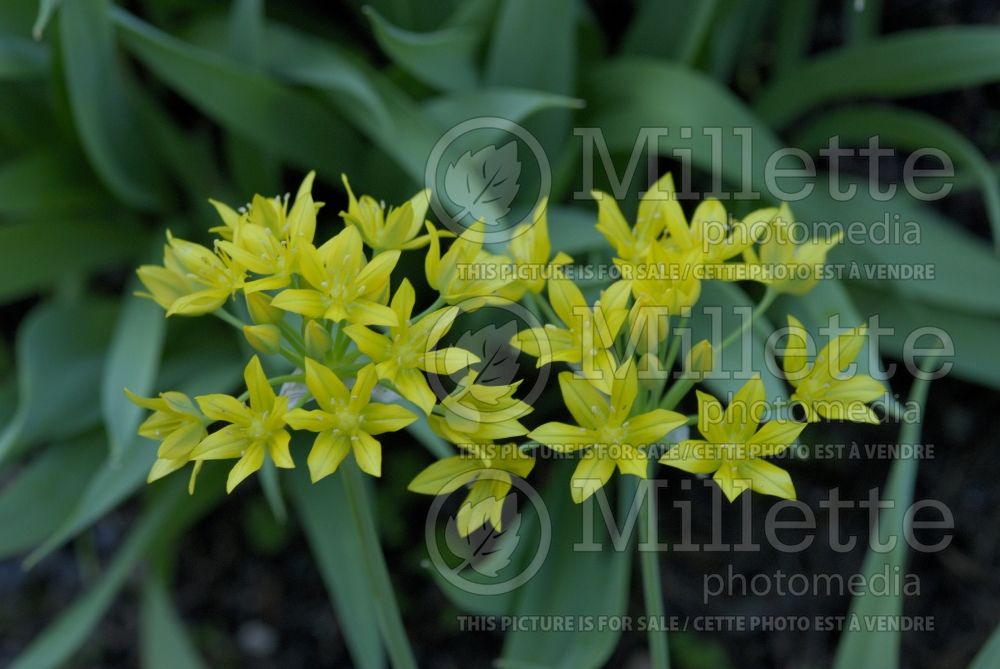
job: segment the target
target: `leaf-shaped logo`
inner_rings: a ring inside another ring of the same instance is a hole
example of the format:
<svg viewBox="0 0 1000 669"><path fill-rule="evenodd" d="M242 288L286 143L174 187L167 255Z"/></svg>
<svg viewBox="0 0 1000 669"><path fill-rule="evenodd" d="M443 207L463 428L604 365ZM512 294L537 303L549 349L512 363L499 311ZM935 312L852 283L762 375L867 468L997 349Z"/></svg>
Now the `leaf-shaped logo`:
<svg viewBox="0 0 1000 669"><path fill-rule="evenodd" d="M450 551L463 561L453 571L458 572L468 566L484 577L495 578L499 572L511 563L513 553L520 541L519 530L521 522L521 515L514 500L514 513L504 524L503 531L498 531L489 523L479 530L465 537L460 536L455 516L449 519L446 529L446 543ZM477 505L490 505L500 502L492 499L481 500Z"/></svg>
<svg viewBox="0 0 1000 669"><path fill-rule="evenodd" d="M488 225L496 225L510 210L510 206L519 189L518 181L521 170L516 141L512 140L498 149L495 145L489 145L474 153L467 151L454 163L448 166L445 176L444 190L449 199L461 209L454 217L457 222L470 215L474 221L482 220Z"/></svg>
<svg viewBox="0 0 1000 669"><path fill-rule="evenodd" d="M492 323L474 332L470 331L463 333L456 343L457 346L476 354L481 361L472 366L477 372L476 383L488 385L506 385L513 382L519 369L518 355L516 350L508 344L518 331L517 323L512 320L498 326ZM464 369L460 374L464 376Z"/></svg>

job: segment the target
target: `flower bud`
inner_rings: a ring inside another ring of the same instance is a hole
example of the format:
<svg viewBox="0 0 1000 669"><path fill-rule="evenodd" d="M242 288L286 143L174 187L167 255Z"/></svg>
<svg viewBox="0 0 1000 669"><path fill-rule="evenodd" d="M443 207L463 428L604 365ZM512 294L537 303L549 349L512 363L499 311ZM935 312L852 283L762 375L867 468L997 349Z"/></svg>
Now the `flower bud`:
<svg viewBox="0 0 1000 669"><path fill-rule="evenodd" d="M260 292L246 294L246 303L252 321L257 324L276 324L283 319L283 312L279 309L271 305L271 297L264 293Z"/></svg>
<svg viewBox="0 0 1000 669"><path fill-rule="evenodd" d="M278 353L280 349L281 334L279 328L272 324L251 325L243 326L244 334L249 344L257 351L264 354L272 355Z"/></svg>
<svg viewBox="0 0 1000 669"><path fill-rule="evenodd" d="M686 371L691 372L697 372L702 374L712 371L714 364L714 355L712 346L708 340L701 340L690 349L686 357L684 366Z"/></svg>
<svg viewBox="0 0 1000 669"><path fill-rule="evenodd" d="M328 331L317 320L310 320L305 329L305 342L306 352L309 357L315 360L322 361L327 353L332 347L332 339Z"/></svg>

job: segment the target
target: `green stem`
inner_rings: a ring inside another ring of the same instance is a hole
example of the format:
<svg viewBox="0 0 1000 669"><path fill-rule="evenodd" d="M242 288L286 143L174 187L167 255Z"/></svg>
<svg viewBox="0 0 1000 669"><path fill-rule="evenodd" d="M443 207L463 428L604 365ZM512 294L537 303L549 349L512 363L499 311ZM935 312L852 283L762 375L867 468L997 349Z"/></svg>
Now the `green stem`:
<svg viewBox="0 0 1000 669"><path fill-rule="evenodd" d="M649 527L656 527L657 519L657 512L652 500L652 478L642 483L648 487L640 509L639 530L640 535L639 548L640 563L646 614L650 624L648 633L649 639L651 666L657 669L670 669L667 632L662 622L665 616L661 578L657 551L651 550L642 550L642 546L649 542ZM654 462L651 458L648 467L652 471Z"/></svg>
<svg viewBox="0 0 1000 669"><path fill-rule="evenodd" d="M445 299L439 295L433 303L417 315L411 317L410 322L411 324L430 313L445 305L446 303Z"/></svg>
<svg viewBox="0 0 1000 669"><path fill-rule="evenodd" d="M354 520L362 551L366 555L365 566L375 599L374 603L380 627L392 666L398 669L416 669L417 665L405 632L380 544L370 506L360 472L351 461L340 468L351 513Z"/></svg>
<svg viewBox="0 0 1000 669"><path fill-rule="evenodd" d="M224 309L221 308L211 313L215 316L237 329L242 333L245 323Z"/></svg>
<svg viewBox="0 0 1000 669"><path fill-rule="evenodd" d="M532 302L549 320L552 324L557 325L563 322L545 299L541 298L530 292L526 293L526 295Z"/></svg>
<svg viewBox="0 0 1000 669"><path fill-rule="evenodd" d="M746 332L751 329L752 325L760 316L764 314L778 296L777 292L768 287L760 302L755 306L749 318L744 319L743 323L726 337L714 353L715 363L714 367L718 367L721 363L724 351ZM660 408L671 410L677 405L696 383L696 379L687 379L681 378L672 385L660 403Z"/></svg>

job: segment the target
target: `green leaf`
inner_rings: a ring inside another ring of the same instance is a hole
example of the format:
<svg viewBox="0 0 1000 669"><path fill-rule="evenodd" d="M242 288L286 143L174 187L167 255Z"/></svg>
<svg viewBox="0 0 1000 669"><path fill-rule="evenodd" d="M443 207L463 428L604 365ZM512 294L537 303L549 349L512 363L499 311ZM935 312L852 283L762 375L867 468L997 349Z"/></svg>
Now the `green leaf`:
<svg viewBox="0 0 1000 669"><path fill-rule="evenodd" d="M478 82L478 74L474 57L482 36L469 27L445 27L429 33L416 33L396 27L371 7L365 7L365 13L371 22L376 40L381 48L397 65L425 83L439 90L457 90L474 88Z"/></svg>
<svg viewBox="0 0 1000 669"><path fill-rule="evenodd" d="M47 221L9 223L0 227L0 301L12 301L50 287L67 278L74 281L80 275L115 266L134 257L145 240L145 235L135 230L127 234L123 226L108 222L86 221Z"/></svg>
<svg viewBox="0 0 1000 669"><path fill-rule="evenodd" d="M568 108L583 108L583 101L571 97L524 89L492 87L488 89L450 94L435 98L424 104L423 108L429 116L443 128L450 128L470 119L485 116L494 116L518 123L537 113L549 109Z"/></svg>
<svg viewBox="0 0 1000 669"><path fill-rule="evenodd" d="M1000 359L996 354L996 342L1000 340L1000 322L996 317L973 314L937 306L930 306L917 301L893 299L890 293L865 286L855 285L849 287L850 296L865 317L877 315L880 327L892 330L879 338L882 353L898 360L908 360L906 342L910 334L929 327L938 328L937 337L931 334L909 342L911 346L940 347L939 337L945 337L952 345L954 350L952 374L960 378L1000 390Z"/></svg>
<svg viewBox="0 0 1000 669"><path fill-rule="evenodd" d="M136 436L116 461L109 457L88 481L84 491L69 514L65 516L56 530L26 558L25 565L32 566L95 522L142 486L155 459L156 447L150 440ZM242 365L233 353L207 348L188 359L167 365L162 375L167 389L174 386L166 380L180 371L177 389L191 396L231 387L239 380ZM181 471L171 477L186 480L186 471Z"/></svg>
<svg viewBox="0 0 1000 669"><path fill-rule="evenodd" d="M787 401L787 390L784 382L775 375L773 357L769 365L765 344L775 329L765 316L761 316L752 324L752 336L739 338L722 352L719 369L726 378L705 378L704 384L721 398L729 397L745 384L752 373L758 373L764 383L769 402ZM699 302L692 309L689 325L692 345L703 339L709 339L716 352L729 334L740 329L750 314L755 304L742 289L730 282L703 282Z"/></svg>
<svg viewBox="0 0 1000 669"><path fill-rule="evenodd" d="M982 152L967 138L947 124L929 115L903 108L853 105L849 108L832 110L814 120L797 134L793 144L810 152L826 147L831 137L839 136L844 144L865 144L872 136L878 136L881 145L908 151L929 148L939 149L957 162L960 170L967 169L980 181L996 247L1000 250L1000 180Z"/></svg>
<svg viewBox="0 0 1000 669"><path fill-rule="evenodd" d="M33 36L36 40L40 40L43 36L43 32L49 21L58 7L62 4L62 0L39 0L39 4L37 16L32 30Z"/></svg>
<svg viewBox="0 0 1000 669"><path fill-rule="evenodd" d="M79 218L82 212L96 210L107 205L109 200L100 184L91 178L86 164L73 153L53 148L38 148L5 163L0 168L0 213L13 217L68 216Z"/></svg>
<svg viewBox="0 0 1000 669"><path fill-rule="evenodd" d="M991 669L1000 665L1000 626L998 626L991 635L986 643L973 660L967 669Z"/></svg>
<svg viewBox="0 0 1000 669"><path fill-rule="evenodd" d="M57 528L61 521L71 512L87 481L88 475L96 469L106 452L104 441L98 436L91 436L54 444L45 449L39 457L24 467L0 492L0 527L5 528L0 535L0 559L18 553L36 544Z"/></svg>
<svg viewBox="0 0 1000 669"><path fill-rule="evenodd" d="M1000 79L1000 27L963 26L915 30L857 44L820 55L787 72L769 85L755 101L755 108L762 117L775 126L783 127L806 111L834 100L867 95L881 97L905 97L986 84Z"/></svg>
<svg viewBox="0 0 1000 669"><path fill-rule="evenodd" d="M0 436L0 462L7 460L14 452L37 440L65 437L78 433L99 421L99 380L104 358L104 350L109 337L115 312L114 304L102 301L92 300L76 304L43 304L33 310L19 327L17 338L18 409Z"/></svg>
<svg viewBox="0 0 1000 669"><path fill-rule="evenodd" d="M184 628L184 624L171 601L171 596L163 577L156 574L148 574L143 582L141 605L141 648L142 666L146 669L200 669L206 666L196 650Z"/></svg>
<svg viewBox="0 0 1000 669"><path fill-rule="evenodd" d="M629 59L614 61L595 69L589 82L592 91L585 124L601 128L610 151L631 153L643 128L714 127L723 131L719 160L714 157L711 136L695 131L688 140L676 132L657 138L660 152L690 149L693 166L708 170L716 170L722 181L735 189L763 188L766 159L783 147L772 131L737 98L711 80L684 68L648 60ZM827 178L820 173L810 196L791 204L796 218L809 224L838 223L847 226L859 221L867 229L881 223L889 213L904 223L914 222L920 233L920 243L842 243L830 254L834 262L872 267L890 265L901 266L934 265L934 281L866 279L872 285L890 286L900 296L980 313L1000 313L1000 293L990 287L1000 284L1000 263L981 243L928 207L918 204L913 198L899 191L890 202L875 200L864 184L841 175L841 187L855 182L857 194L847 200L833 198ZM753 151L748 165L741 146L734 133L737 128L753 129ZM685 90L683 97L671 94L675 90ZM764 192L764 201L773 201L773 196Z"/></svg>
<svg viewBox="0 0 1000 669"><path fill-rule="evenodd" d="M257 143L265 149L305 170L315 168L330 176L352 171L355 158L362 153L355 136L344 130L342 121L317 100L281 84L266 75L215 53L196 48L162 32L120 9L113 11L114 22L127 49L169 86L205 114L227 129Z"/></svg>
<svg viewBox="0 0 1000 669"><path fill-rule="evenodd" d="M515 616L554 616L575 618L583 613L589 616L624 616L628 609L629 584L633 554L632 550L614 550L608 541L601 514L594 501L592 518L583 517L589 503L579 505L572 503L569 480L575 462L559 462L542 496L552 521L550 549L538 573L518 591ZM608 628L601 630L568 632L555 634L540 630L516 629L505 635L502 657L495 663L499 667L545 666L551 669L563 667L577 669L603 666L614 650L621 633ZM582 527L591 520L596 524L595 541L603 541L603 549L595 551L576 551L573 546L582 540ZM624 513L619 504L618 523L622 523ZM633 503L632 496L625 493L626 505Z"/></svg>
<svg viewBox="0 0 1000 669"><path fill-rule="evenodd" d="M130 294L140 285L134 282L129 284L114 331L105 363L101 389L101 402L105 426L107 431L112 461L120 457L127 445L133 442L143 410L128 399L124 392L125 388L143 397L150 393L158 371L163 344L166 322L162 308L151 300Z"/></svg>
<svg viewBox="0 0 1000 669"><path fill-rule="evenodd" d="M43 77L48 73L50 62L50 54L46 46L21 38L3 35L0 39L0 80L10 80L31 79Z"/></svg>
<svg viewBox="0 0 1000 669"><path fill-rule="evenodd" d="M887 593L863 593L853 598L848 615L859 619L862 629L845 629L838 644L833 669L851 669L862 666L881 667L899 667L900 631L869 631L864 628L864 620L901 616L903 607L902 593L894 591ZM876 551L873 547L866 556L861 572L866 582L871 582L872 575L886 573L905 573L907 554L905 515L912 505L919 459L915 457L895 460L890 470L882 500L895 502L891 508L882 508L879 515L877 540L884 544L890 537L896 540L891 550ZM920 407L920 418L913 422L905 423L900 430L899 442L903 445L914 445L920 440L920 426L924 413L929 381L926 376L915 380L907 404L914 404Z"/></svg>
<svg viewBox="0 0 1000 669"><path fill-rule="evenodd" d="M188 497L184 481L178 478L164 489L164 494L155 497L147 510L136 520L134 528L93 587L60 614L11 664L11 669L47 669L62 666L89 637L122 588L134 568L153 543L170 534L171 530L189 523L211 503L218 498L218 494L202 492L193 497ZM214 487L222 486L216 479Z"/></svg>
<svg viewBox="0 0 1000 669"><path fill-rule="evenodd" d="M363 669L379 669L385 666L385 656L381 641L375 604L365 567L366 556L357 535L341 473L327 477L314 484L310 482L306 467L297 467L284 477L291 499L310 545L317 567L329 593L339 623L343 628L345 640L355 664Z"/></svg>
<svg viewBox="0 0 1000 669"><path fill-rule="evenodd" d="M96 171L114 194L129 205L143 209L158 209L163 202L158 191L160 179L157 162L148 151L139 131L127 93L124 75L117 57L115 36L110 19L111 4L109 0L76 0L63 7L60 27L60 42L69 101L81 143Z"/></svg>

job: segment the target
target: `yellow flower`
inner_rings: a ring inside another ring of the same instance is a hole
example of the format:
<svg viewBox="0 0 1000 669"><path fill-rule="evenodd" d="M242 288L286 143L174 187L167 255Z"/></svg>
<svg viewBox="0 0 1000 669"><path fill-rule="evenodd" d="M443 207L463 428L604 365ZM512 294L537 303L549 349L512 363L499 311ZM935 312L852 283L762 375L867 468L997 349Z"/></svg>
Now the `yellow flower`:
<svg viewBox="0 0 1000 669"><path fill-rule="evenodd" d="M877 424L881 421L866 404L886 394L886 388L876 379L864 374L845 375L846 370L856 359L865 343L866 328L858 328L836 336L819 353L810 367L808 363L808 332L794 316L788 315L789 333L783 365L786 376L795 389L790 401L802 403L808 422L817 422L821 418Z"/></svg>
<svg viewBox="0 0 1000 669"><path fill-rule="evenodd" d="M212 312L222 306L228 298L243 286L245 269L224 253L216 253L201 245L174 237L167 231L168 242L164 249L164 265L143 265L137 271L138 277L149 292L137 294L152 299L167 311L167 316L175 314L193 316Z"/></svg>
<svg viewBox="0 0 1000 669"><path fill-rule="evenodd" d="M759 253L751 247L744 250L745 261L751 265L761 265L762 273L751 277L767 285L777 292L801 295L809 292L816 284L828 253L842 239L840 232L827 240L811 239L800 245L795 243L794 220L787 204L782 204L776 215L772 218L765 238L760 245Z"/></svg>
<svg viewBox="0 0 1000 669"><path fill-rule="evenodd" d="M371 403L372 391L378 381L374 365L368 365L359 371L353 387L349 391L332 370L310 359L306 359L306 384L319 408L314 410L296 409L287 414L287 422L293 429L313 431L318 433L308 457L308 465L312 481L316 481L335 472L348 453L353 451L354 457L361 470L375 477L381 476L381 445L373 436L400 430L416 420L416 416L399 405Z"/></svg>
<svg viewBox="0 0 1000 669"><path fill-rule="evenodd" d="M462 309L467 310L502 302L506 299L495 294L509 283L504 274L504 267L509 265L510 259L485 252L482 247L484 223L478 222L462 233L451 245L445 255L441 255L439 238L433 227L427 222L427 229L430 236L430 244L425 260L425 273L429 285L440 293L441 298L453 305L462 302Z"/></svg>
<svg viewBox="0 0 1000 669"><path fill-rule="evenodd" d="M553 309L566 327L560 327L551 323L542 328L531 328L520 332L511 339L511 345L528 354L538 358L538 367L557 361L582 365L584 374L602 391L609 393L615 364L611 348L628 314L629 285L625 282L616 282L603 292L592 308L588 306L581 291L571 279L559 278L548 281L549 299Z"/></svg>
<svg viewBox="0 0 1000 669"><path fill-rule="evenodd" d="M455 390L441 401L440 414L432 414L429 418L430 425L438 434L459 445L508 439L526 434L528 430L518 421L533 410L521 400L512 397L522 381L501 385L476 384L477 372L470 372L457 386Z"/></svg>
<svg viewBox="0 0 1000 669"><path fill-rule="evenodd" d="M231 492L246 477L260 469L267 455L279 468L294 468L289 449L290 434L284 428L288 402L286 396L276 396L263 370L259 359L255 354L244 370L244 378L250 399L249 406L236 398L222 394L203 395L195 398L202 412L211 419L229 424L203 439L191 453L191 458L197 460L240 459L230 472L227 483L227 492Z"/></svg>
<svg viewBox="0 0 1000 669"><path fill-rule="evenodd" d="M399 259L400 251L390 251L376 254L369 262L365 258L362 238L356 227L349 226L318 249L306 243L300 249L299 263L301 276L313 287L306 289L285 289L273 299L272 306L311 318L323 318L337 322L345 320L355 324L395 326L398 321L395 313L384 302L391 273Z"/></svg>
<svg viewBox="0 0 1000 669"><path fill-rule="evenodd" d="M409 485L408 489L413 492L434 495L448 494L467 484L471 484L468 495L460 507L457 519L457 528L461 536L467 536L488 522L497 532L502 531L502 518L503 502L511 488L511 475L524 479L533 468L535 461L532 456L522 453L515 444L501 444L483 443L458 455L439 460L420 472Z"/></svg>
<svg viewBox="0 0 1000 669"><path fill-rule="evenodd" d="M362 195L360 199L356 198L345 175L341 176L349 197L348 211L340 213L345 222L358 228L368 246L377 250L410 250L420 248L429 243L434 232L418 237L417 234L423 229L431 194L430 188L420 191L400 207L386 209L385 204L377 202L372 196Z"/></svg>
<svg viewBox="0 0 1000 669"><path fill-rule="evenodd" d="M263 277L246 283L244 290L249 293L258 291L279 289L289 285L296 270L297 251L304 245L311 245L315 234L317 210L323 205L315 204L310 191L315 172L310 172L300 187L292 208L288 211L287 198L265 198L256 194L247 214L238 218L234 224L230 215L223 216L227 231L231 233L231 240L218 243L221 249L250 271ZM221 205L214 203L221 214Z"/></svg>
<svg viewBox="0 0 1000 669"><path fill-rule="evenodd" d="M509 245L509 250L515 264L520 268L517 276L525 276L514 282L504 293L511 300L517 301L527 291L539 295L545 287L547 276L551 276L557 268L572 262L572 258L563 252L558 253L551 259L551 248L547 220L547 197L543 199L534 212L532 222L521 224L514 228Z"/></svg>
<svg viewBox="0 0 1000 669"><path fill-rule="evenodd" d="M662 177L648 190L639 203L635 228L630 228L615 200L608 194L596 190L592 194L598 204L598 220L597 229L608 241L614 249L617 257L629 263L640 263L648 261L648 252L657 244L667 225L674 227L678 224L684 224L684 215L676 196L672 176L668 173Z"/></svg>
<svg viewBox="0 0 1000 669"><path fill-rule="evenodd" d="M399 324L389 328L388 337L361 325L348 326L344 331L356 344L359 350L375 363L379 378L391 382L400 394L429 414L437 400L423 373L452 374L478 361L478 357L463 349L454 347L432 350L451 327L459 310L455 307L440 309L424 316L411 325L410 321L415 302L415 292L409 281L404 279L390 303Z"/></svg>
<svg viewBox="0 0 1000 669"><path fill-rule="evenodd" d="M182 392L162 392L158 398L143 398L133 393L126 388L124 392L134 404L154 412L139 426L138 435L161 443L157 451L157 458L148 475L147 482L151 483L181 468L191 460L191 452L207 436L206 425L209 421L202 415L193 401ZM189 489L193 489L199 467L197 463L190 480Z"/></svg>
<svg viewBox="0 0 1000 669"><path fill-rule="evenodd" d="M759 420L766 398L763 384L758 376L746 383L734 396L729 406L723 411L721 404L711 395L698 391L699 430L704 439L688 439L669 450L659 461L664 464L695 474L714 474L713 478L731 502L746 489L787 499L795 499L795 489L787 471L759 458L781 454L799 435L806 425L792 421L774 420L759 426Z"/></svg>
<svg viewBox="0 0 1000 669"><path fill-rule="evenodd" d="M559 374L559 382L565 404L577 425L558 422L547 423L530 432L528 437L559 452L585 451L572 477L571 490L574 501L580 503L606 484L617 465L619 472L647 478L647 448L676 428L686 423L686 416L663 409L657 409L637 415L631 415L638 392L637 374L634 361L630 360L614 377L610 398L597 391L591 383L575 378L569 371Z"/></svg>

